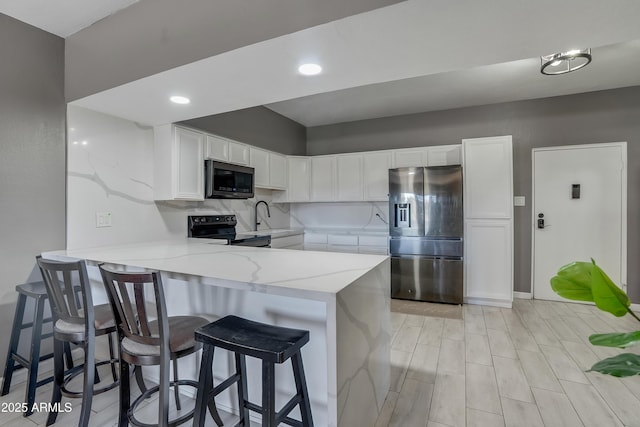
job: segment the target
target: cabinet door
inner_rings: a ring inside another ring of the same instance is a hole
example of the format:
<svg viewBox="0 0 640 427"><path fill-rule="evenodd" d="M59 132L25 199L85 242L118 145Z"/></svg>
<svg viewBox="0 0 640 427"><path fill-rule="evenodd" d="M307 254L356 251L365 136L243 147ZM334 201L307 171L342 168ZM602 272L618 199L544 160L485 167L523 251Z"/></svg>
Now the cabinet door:
<svg viewBox="0 0 640 427"><path fill-rule="evenodd" d="M205 155L207 159L212 159L227 162L229 161L229 144L228 140L212 135L206 135L206 146Z"/></svg>
<svg viewBox="0 0 640 427"><path fill-rule="evenodd" d="M203 173L204 165L204 154L203 150L204 140L204 135L200 133L185 129L176 127L174 137L174 146L175 160L174 165L176 178L174 196L176 199L199 200L204 200L204 191L203 187L204 183Z"/></svg>
<svg viewBox="0 0 640 427"><path fill-rule="evenodd" d="M336 182L336 156L313 156L311 159L310 201L334 201L336 198L335 192Z"/></svg>
<svg viewBox="0 0 640 427"><path fill-rule="evenodd" d="M274 153L269 153L269 174L270 184L271 188L280 189L285 189L287 186L287 165L286 156L280 154Z"/></svg>
<svg viewBox="0 0 640 427"><path fill-rule="evenodd" d="M228 141L228 162L231 163L243 165L249 165L249 146L239 143L232 141Z"/></svg>
<svg viewBox="0 0 640 427"><path fill-rule="evenodd" d="M373 201L388 200L388 193L389 189L388 180L388 172L391 167L392 161L392 156L390 152L380 152L376 153L368 153L363 155L364 163L364 199L368 201Z"/></svg>
<svg viewBox="0 0 640 427"><path fill-rule="evenodd" d="M512 173L512 136L469 139L463 140L464 196L465 218L512 218L513 206Z"/></svg>
<svg viewBox="0 0 640 427"><path fill-rule="evenodd" d="M350 155L341 155L337 156L337 199L340 201L359 201L363 200L363 158L362 154Z"/></svg>
<svg viewBox="0 0 640 427"><path fill-rule="evenodd" d="M256 187L268 188L270 184L270 175L269 152L252 147L250 149L250 166L254 168L254 182Z"/></svg>
<svg viewBox="0 0 640 427"><path fill-rule="evenodd" d="M466 299L477 299L473 302L482 303L493 303L497 305L510 306L513 298L513 260L512 251L513 233L511 220L470 220L465 223L465 253L464 258L466 282Z"/></svg>
<svg viewBox="0 0 640 427"><path fill-rule="evenodd" d="M415 167L426 166L428 161L427 149L423 147L424 148L408 149L394 150L394 161L393 166L394 168L405 167Z"/></svg>
<svg viewBox="0 0 640 427"><path fill-rule="evenodd" d="M428 148L427 162L427 166L434 166L457 165L461 164L461 145L447 145L445 146L434 146Z"/></svg>
<svg viewBox="0 0 640 427"><path fill-rule="evenodd" d="M289 178L288 195L288 201L295 202L309 201L309 189L310 167L310 162L309 158L303 157L288 157L287 161L288 165Z"/></svg>

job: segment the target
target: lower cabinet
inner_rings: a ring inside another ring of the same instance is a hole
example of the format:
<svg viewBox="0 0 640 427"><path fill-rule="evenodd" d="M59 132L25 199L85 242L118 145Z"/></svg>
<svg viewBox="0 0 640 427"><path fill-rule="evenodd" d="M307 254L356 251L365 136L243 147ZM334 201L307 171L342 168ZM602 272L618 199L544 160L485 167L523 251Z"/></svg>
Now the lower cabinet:
<svg viewBox="0 0 640 427"><path fill-rule="evenodd" d="M511 220L492 219L466 220L465 225L465 275L466 281L465 298L466 302L510 307L513 300L513 226Z"/></svg>
<svg viewBox="0 0 640 427"><path fill-rule="evenodd" d="M344 234L330 234L315 232L307 232L304 236L304 249L307 250L352 253L388 255L388 236L384 235L379 235L365 234L361 235L344 233Z"/></svg>
<svg viewBox="0 0 640 427"><path fill-rule="evenodd" d="M304 243L304 234L297 234L299 235L294 235L282 237L272 238L271 243L271 247L278 249L278 248L285 249L303 249Z"/></svg>

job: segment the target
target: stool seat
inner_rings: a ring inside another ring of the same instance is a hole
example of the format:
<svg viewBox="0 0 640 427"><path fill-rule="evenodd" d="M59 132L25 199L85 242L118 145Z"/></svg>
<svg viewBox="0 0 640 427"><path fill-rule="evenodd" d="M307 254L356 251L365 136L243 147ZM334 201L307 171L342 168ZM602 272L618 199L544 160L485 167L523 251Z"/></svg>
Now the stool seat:
<svg viewBox="0 0 640 427"><path fill-rule="evenodd" d="M271 362L280 364L287 360L309 341L309 331L269 325L230 315L197 329L195 333L197 341Z"/></svg>
<svg viewBox="0 0 640 427"><path fill-rule="evenodd" d="M262 427L275 427L282 423L297 427L313 427L310 403L300 349L309 341L309 331L270 325L230 315L201 327L195 331L195 339L203 344L203 350L194 418L194 427L201 427L205 425L205 413L207 408L220 427L222 425L215 403L215 396L237 383L239 420L236 426L250 426L249 410L262 414ZM278 412L275 407L276 392L275 381L275 364L281 364L291 359L296 393ZM262 405L258 405L248 400L246 356L250 356L261 360L262 368ZM214 350L216 346L234 353L236 372L215 387L212 369ZM290 411L299 406L302 422L289 417Z"/></svg>
<svg viewBox="0 0 640 427"><path fill-rule="evenodd" d="M15 289L17 292L31 298L47 298L48 296L45 285L43 281L37 281L39 282L34 282L17 285Z"/></svg>

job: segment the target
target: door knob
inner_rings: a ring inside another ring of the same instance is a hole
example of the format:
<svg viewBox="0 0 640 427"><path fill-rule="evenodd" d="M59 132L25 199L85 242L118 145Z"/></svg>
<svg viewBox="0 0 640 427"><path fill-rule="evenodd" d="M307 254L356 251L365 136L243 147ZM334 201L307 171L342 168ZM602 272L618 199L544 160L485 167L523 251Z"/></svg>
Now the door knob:
<svg viewBox="0 0 640 427"><path fill-rule="evenodd" d="M543 213L539 213L538 215L537 226L538 229L544 229L545 227L544 215Z"/></svg>

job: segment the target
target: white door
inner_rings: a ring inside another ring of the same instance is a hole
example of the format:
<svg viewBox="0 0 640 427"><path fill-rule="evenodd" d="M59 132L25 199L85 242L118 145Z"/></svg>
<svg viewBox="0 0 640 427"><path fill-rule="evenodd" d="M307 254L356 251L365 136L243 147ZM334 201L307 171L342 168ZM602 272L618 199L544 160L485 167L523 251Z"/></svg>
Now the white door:
<svg viewBox="0 0 640 427"><path fill-rule="evenodd" d="M592 257L614 282L625 289L626 279L626 143L614 143L559 147L533 150L533 287L534 298L552 300L569 301L555 294L548 282L557 272L560 267L573 261L589 261ZM543 220L545 224L538 224L538 220Z"/></svg>

